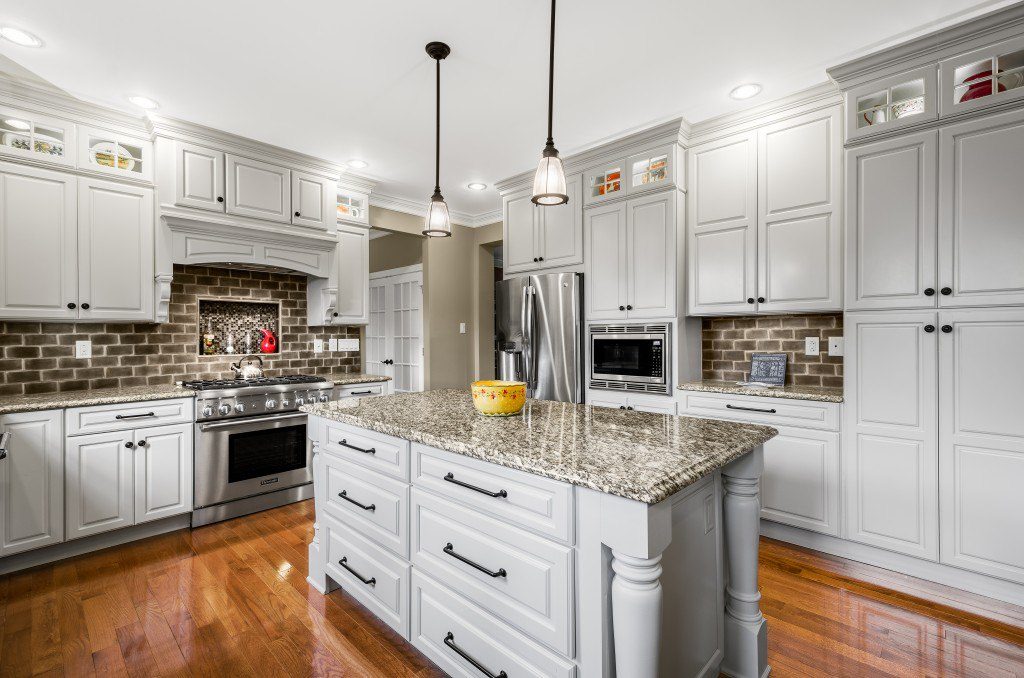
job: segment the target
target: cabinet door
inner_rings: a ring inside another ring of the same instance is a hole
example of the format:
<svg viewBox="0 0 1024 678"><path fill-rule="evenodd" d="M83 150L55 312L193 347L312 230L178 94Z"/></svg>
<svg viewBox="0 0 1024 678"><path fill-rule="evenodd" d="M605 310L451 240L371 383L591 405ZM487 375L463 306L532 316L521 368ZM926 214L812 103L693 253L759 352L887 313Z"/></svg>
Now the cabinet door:
<svg viewBox="0 0 1024 678"><path fill-rule="evenodd" d="M846 251L847 271L846 308L850 310L896 308L935 308L938 290L936 274L937 200L937 132L929 131L849 149L846 156Z"/></svg>
<svg viewBox="0 0 1024 678"><path fill-rule="evenodd" d="M224 154L220 151L197 145L178 142L176 146L176 194L175 203L180 206L223 212L225 208L224 196L225 192Z"/></svg>
<svg viewBox="0 0 1024 678"><path fill-rule="evenodd" d="M66 538L69 540L132 525L134 520L134 485L133 468L134 434L131 430L70 437L66 438L65 457Z"/></svg>
<svg viewBox="0 0 1024 678"><path fill-rule="evenodd" d="M142 181L151 182L153 178L153 143L148 139L126 136L103 129L79 125L77 132L79 147L77 155L77 164L80 169Z"/></svg>
<svg viewBox="0 0 1024 678"><path fill-rule="evenodd" d="M932 560L938 557L937 450L937 314L933 311L912 311L900 313L847 314L844 331L846 351L843 453L847 539Z"/></svg>
<svg viewBox="0 0 1024 678"><path fill-rule="evenodd" d="M6 448L6 457L0 460L0 557L15 553L61 542L64 538L64 479L62 422L63 412L59 410L0 415L0 435L10 433Z"/></svg>
<svg viewBox="0 0 1024 678"><path fill-rule="evenodd" d="M661 397L648 397L630 396L628 406L637 411L660 414L673 415L677 415L677 405L675 400L671 396Z"/></svg>
<svg viewBox="0 0 1024 678"><path fill-rule="evenodd" d="M226 159L227 191L226 189L227 203L226 211L230 214L282 222L290 222L292 217L291 210L291 179L289 170L279 166L251 159L227 154Z"/></svg>
<svg viewBox="0 0 1024 678"><path fill-rule="evenodd" d="M154 320L154 201L152 189L92 179L79 179L78 252L79 300L80 318L96 320Z"/></svg>
<svg viewBox="0 0 1024 678"><path fill-rule="evenodd" d="M839 534L838 506L839 486L839 433L777 426L779 435L764 444L764 470L761 480L761 518L835 536Z"/></svg>
<svg viewBox="0 0 1024 678"><path fill-rule="evenodd" d="M134 478L134 523L137 524L191 511L192 507L193 475L193 424L179 424L135 430Z"/></svg>
<svg viewBox="0 0 1024 678"><path fill-rule="evenodd" d="M687 312L691 315L748 314L756 312L757 186L757 133L751 132L693 147L689 155L689 180L690 190L687 251L689 300Z"/></svg>
<svg viewBox="0 0 1024 678"><path fill-rule="evenodd" d="M584 216L586 256L586 272L587 282L585 286L587 319L622 319L626 318L627 278L627 251L626 236L627 206L624 202L612 205L588 208Z"/></svg>
<svg viewBox="0 0 1024 678"><path fill-rule="evenodd" d="M758 312L794 312L842 310L841 213L841 109L837 107L784 120L758 131Z"/></svg>
<svg viewBox="0 0 1024 678"><path fill-rule="evenodd" d="M53 320L78 318L76 178L65 174L4 163L0 163L0 318L33 318Z"/></svg>
<svg viewBox="0 0 1024 678"><path fill-rule="evenodd" d="M672 317L676 316L676 195L675 190L628 201L627 209L627 318L649 318Z"/></svg>
<svg viewBox="0 0 1024 678"><path fill-rule="evenodd" d="M1024 109L945 127L940 130L939 211L939 272L941 289L939 304L944 307L1024 304L1024 235L1020 194L1024 176Z"/></svg>
<svg viewBox="0 0 1024 678"><path fill-rule="evenodd" d="M557 206L537 207L537 211L539 227L538 232L539 242L538 256L542 258L541 267L553 267L583 264L583 239L581 191L582 179L580 175L567 177L567 193L569 200L567 204Z"/></svg>
<svg viewBox="0 0 1024 678"><path fill-rule="evenodd" d="M1024 309L987 309L939 312L939 323L952 331L939 334L940 376L940 458L941 560L945 563L1024 584L1024 451L1024 393L1019 386L1024 378L1024 363L1016 357L1024 343Z"/></svg>
<svg viewBox="0 0 1024 678"><path fill-rule="evenodd" d="M366 324L369 320L369 229L352 226L338 225L338 281L336 315L333 319L333 324Z"/></svg>
<svg viewBox="0 0 1024 678"><path fill-rule="evenodd" d="M295 172L291 172L292 181L291 190L293 205L292 224L323 229L327 229L336 219L336 210L332 208L332 204L336 197L334 184L318 176Z"/></svg>
<svg viewBox="0 0 1024 678"><path fill-rule="evenodd" d="M939 109L941 118L981 108L1002 104L1024 97L1024 36L1019 36L944 60L939 65L939 79L942 96Z"/></svg>
<svg viewBox="0 0 1024 678"><path fill-rule="evenodd" d="M847 141L933 120L938 117L937 95L937 68L932 64L921 68L896 74L866 83L845 92L846 128Z"/></svg>
<svg viewBox="0 0 1024 678"><path fill-rule="evenodd" d="M628 182L625 177L627 170L627 160L622 158L588 170L583 173L584 204L589 205L626 196Z"/></svg>
<svg viewBox="0 0 1024 678"><path fill-rule="evenodd" d="M537 227L537 207L531 202L531 190L524 190L503 197L504 243L504 274L510 274L533 270L538 267L539 249Z"/></svg>

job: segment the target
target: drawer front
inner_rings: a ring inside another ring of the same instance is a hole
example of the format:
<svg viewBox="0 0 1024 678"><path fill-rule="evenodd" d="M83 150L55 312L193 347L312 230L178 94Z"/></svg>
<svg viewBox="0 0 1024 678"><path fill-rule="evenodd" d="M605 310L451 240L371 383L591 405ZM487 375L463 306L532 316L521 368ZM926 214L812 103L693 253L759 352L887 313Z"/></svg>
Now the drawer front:
<svg viewBox="0 0 1024 678"><path fill-rule="evenodd" d="M409 442L398 438L334 422L327 422L324 430L323 441L323 449L327 452L343 459L380 472L384 474L407 482L409 478Z"/></svg>
<svg viewBox="0 0 1024 678"><path fill-rule="evenodd" d="M404 558L408 558L408 502L409 486L403 482L325 454L326 495L324 504L329 512L343 523L382 545Z"/></svg>
<svg viewBox="0 0 1024 678"><path fill-rule="evenodd" d="M769 425L787 425L835 431L839 431L839 412L840 404L753 396L719 395L700 392L682 391L680 414L691 416L723 419Z"/></svg>
<svg viewBox="0 0 1024 678"><path fill-rule="evenodd" d="M569 485L418 444L412 444L412 476L414 485L432 490L444 497L472 507L494 517L535 533L567 543L573 543L573 512L572 489Z"/></svg>
<svg viewBox="0 0 1024 678"><path fill-rule="evenodd" d="M67 410L65 427L67 435L73 435L110 432L159 425L193 422L195 401L191 398L174 399L72 408Z"/></svg>
<svg viewBox="0 0 1024 678"><path fill-rule="evenodd" d="M327 554L326 571L340 586L378 617L407 639L409 631L410 567L407 562L398 558L328 515L318 517L322 543L326 544Z"/></svg>
<svg viewBox="0 0 1024 678"><path fill-rule="evenodd" d="M576 675L574 664L545 649L511 627L498 621L491 615L460 597L431 578L416 571L412 576L411 642L447 674L461 678L480 678L483 674L466 657L472 658L493 675L523 676L553 678L571 678Z"/></svg>
<svg viewBox="0 0 1024 678"><path fill-rule="evenodd" d="M573 655L572 550L421 490L413 487L411 498L412 512L411 558L413 565L438 580L446 582L482 608L504 620L534 639L567 656Z"/></svg>
<svg viewBox="0 0 1024 678"><path fill-rule="evenodd" d="M335 399L342 398L359 396L363 397L385 395L387 384L379 381L379 383L373 383L350 385L336 387Z"/></svg>

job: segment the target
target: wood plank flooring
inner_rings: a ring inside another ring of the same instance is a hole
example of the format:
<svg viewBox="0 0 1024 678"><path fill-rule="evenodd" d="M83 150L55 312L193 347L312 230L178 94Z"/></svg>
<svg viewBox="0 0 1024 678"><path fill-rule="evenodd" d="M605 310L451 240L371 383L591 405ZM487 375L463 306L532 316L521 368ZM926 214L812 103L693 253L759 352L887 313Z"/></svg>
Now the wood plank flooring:
<svg viewBox="0 0 1024 678"><path fill-rule="evenodd" d="M306 547L312 533L313 506L311 500L191 531L183 530L0 578L0 676L347 676L383 678L424 678L444 675L415 650L341 591L323 597L305 583ZM775 676L1024 676L1024 610L929 583L764 539L761 563L762 607L769 620L769 659Z"/></svg>

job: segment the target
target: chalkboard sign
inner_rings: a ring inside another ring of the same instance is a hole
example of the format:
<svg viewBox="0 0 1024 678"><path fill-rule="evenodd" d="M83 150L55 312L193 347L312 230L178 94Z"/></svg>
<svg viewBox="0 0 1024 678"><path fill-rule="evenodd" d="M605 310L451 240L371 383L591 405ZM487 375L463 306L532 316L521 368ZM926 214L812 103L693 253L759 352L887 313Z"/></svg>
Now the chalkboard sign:
<svg viewBox="0 0 1024 678"><path fill-rule="evenodd" d="M781 386L785 383L787 360L788 356L784 353L754 353L751 358L749 381Z"/></svg>

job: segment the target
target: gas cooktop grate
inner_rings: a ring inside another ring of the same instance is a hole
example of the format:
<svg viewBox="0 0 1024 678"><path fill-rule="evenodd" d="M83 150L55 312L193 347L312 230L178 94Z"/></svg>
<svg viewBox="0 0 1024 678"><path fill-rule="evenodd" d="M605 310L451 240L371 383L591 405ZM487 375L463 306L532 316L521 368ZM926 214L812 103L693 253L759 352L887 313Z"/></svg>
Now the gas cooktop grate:
<svg viewBox="0 0 1024 678"><path fill-rule="evenodd" d="M290 375L279 377L269 377L253 379L194 380L181 382L183 387L195 390L211 390L252 387L315 383L328 383L327 379L312 375Z"/></svg>

